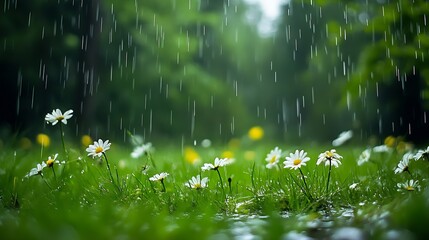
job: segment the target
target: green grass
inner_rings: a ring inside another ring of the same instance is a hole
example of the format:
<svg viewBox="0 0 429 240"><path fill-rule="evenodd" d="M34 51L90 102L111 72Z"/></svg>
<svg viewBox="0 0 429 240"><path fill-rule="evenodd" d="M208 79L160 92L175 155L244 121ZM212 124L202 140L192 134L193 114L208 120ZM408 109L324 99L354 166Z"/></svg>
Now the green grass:
<svg viewBox="0 0 429 240"><path fill-rule="evenodd" d="M194 147L201 159L197 164L190 164L184 160L184 152L180 143L154 143L155 151L138 159L130 158L132 144L113 144L106 154L109 160L115 184L111 183L105 160L87 158L84 147L76 147L74 141L67 142L68 160L63 152L61 143L42 149L36 145L24 148L10 144L0 149L0 232L3 239L146 239L210 239L256 236L266 239L278 239L290 234L298 234L319 238L331 236L338 229L348 226L359 228L367 237L383 239L388 234L398 234L403 238L420 238L427 233L424 220L429 220L429 209L427 183L429 164L428 160L410 161L410 173L394 174L393 170L404 154L393 149L391 153L372 153L370 161L360 166L355 162L364 148L357 146L341 146L336 148L338 153L344 157L339 168L332 168L329 192L325 191L329 166L316 165L318 154L331 149L331 146L289 146L279 143L245 142L237 146ZM283 169L284 157L297 149L304 149L311 159L302 169L308 188L307 195L299 170ZM223 181L223 191L216 171L201 171L202 163L211 163L226 150L234 154L234 163L218 169ZM64 165L55 165L55 177L51 168L45 168L42 176L23 177L38 163L59 152L58 160L67 160ZM277 169L266 169L265 155L276 146L280 146L284 153ZM210 179L208 188L197 190L188 188L184 185L191 177L199 174ZM398 191L397 184L412 178L419 181L421 187L420 191ZM164 181L165 193L160 182L149 181L149 177L161 172L166 172L170 174ZM359 183L355 189L348 188L352 183ZM146 166L150 167L144 174L141 170Z"/></svg>

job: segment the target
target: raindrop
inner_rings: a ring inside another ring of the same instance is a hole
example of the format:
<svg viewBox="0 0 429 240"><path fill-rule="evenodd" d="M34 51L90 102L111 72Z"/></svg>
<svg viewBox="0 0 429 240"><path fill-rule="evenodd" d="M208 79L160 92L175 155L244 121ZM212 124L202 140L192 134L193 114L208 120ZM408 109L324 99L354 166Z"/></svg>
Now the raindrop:
<svg viewBox="0 0 429 240"><path fill-rule="evenodd" d="M28 27L30 27L31 23L31 18L32 14L33 13L29 12L28 19Z"/></svg>

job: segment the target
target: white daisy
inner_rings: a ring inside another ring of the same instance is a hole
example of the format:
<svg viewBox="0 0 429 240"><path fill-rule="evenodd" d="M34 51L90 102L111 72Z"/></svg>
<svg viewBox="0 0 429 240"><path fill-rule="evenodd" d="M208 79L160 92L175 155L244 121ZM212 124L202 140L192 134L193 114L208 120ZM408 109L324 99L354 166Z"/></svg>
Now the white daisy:
<svg viewBox="0 0 429 240"><path fill-rule="evenodd" d="M280 158L282 153L281 149L280 149L277 147L276 147L268 153L265 159L268 163L267 162L266 168L272 169L271 168L275 166L276 166L279 161Z"/></svg>
<svg viewBox="0 0 429 240"><path fill-rule="evenodd" d="M165 172L161 172L163 173L156 174L152 177L149 178L150 181L163 181L169 174Z"/></svg>
<svg viewBox="0 0 429 240"><path fill-rule="evenodd" d="M193 177L184 185L186 186L193 189L200 189L205 188L209 185L207 184L209 180L207 177L206 177L202 179L201 180L200 175L195 176L197 177Z"/></svg>
<svg viewBox="0 0 429 240"><path fill-rule="evenodd" d="M358 164L360 166L369 161L371 154L371 149L367 148L369 149L365 149L360 155L358 159L357 165Z"/></svg>
<svg viewBox="0 0 429 240"><path fill-rule="evenodd" d="M420 190L420 186L417 179L415 181L412 179L408 181L406 181L403 183L397 183L398 191L403 191L401 190L409 191Z"/></svg>
<svg viewBox="0 0 429 240"><path fill-rule="evenodd" d="M300 150L296 150L295 153L290 153L290 157L286 157L286 161L284 161L284 168L299 169L303 164L305 167L306 163L311 159L305 155L307 155L307 153L303 151L305 150L298 151Z"/></svg>
<svg viewBox="0 0 429 240"><path fill-rule="evenodd" d="M46 166L49 167L53 167L54 164L63 164L66 162L64 161L60 162L60 161L56 159L58 155L59 154L55 154L53 157L49 156L45 163L46 163Z"/></svg>
<svg viewBox="0 0 429 240"><path fill-rule="evenodd" d="M343 158L341 155L337 154L335 149L333 149L329 151L325 151L324 153L319 154L319 156L316 164L318 165L323 162L325 162L325 166L332 165L338 168L341 163L341 161L339 161Z"/></svg>
<svg viewBox="0 0 429 240"><path fill-rule="evenodd" d="M42 173L43 169L47 166L45 162L40 163L42 164L37 164L36 168L32 168L29 173L24 176L26 177L30 177L36 175L42 175Z"/></svg>
<svg viewBox="0 0 429 240"><path fill-rule="evenodd" d="M352 138L353 134L352 130L348 130L350 131L345 131L340 133L340 134L336 139L332 141L332 145L336 147L341 145L347 141Z"/></svg>
<svg viewBox="0 0 429 240"><path fill-rule="evenodd" d="M57 109L55 109L50 113L46 114L45 119L47 122L48 123L52 123L50 124L55 125L60 121L64 124L67 124L67 120L71 118L73 113L73 109L72 111L71 109L62 114L61 110Z"/></svg>
<svg viewBox="0 0 429 240"><path fill-rule="evenodd" d="M413 157L413 154L409 153L405 153L402 158L402 159L398 164L394 171L395 175L396 174L404 172L409 171L409 167L410 159L414 158Z"/></svg>
<svg viewBox="0 0 429 240"><path fill-rule="evenodd" d="M138 158L147 153L151 152L152 148L152 144L149 142L150 143L143 144L134 148L133 152L131 153L131 157L134 158Z"/></svg>
<svg viewBox="0 0 429 240"><path fill-rule="evenodd" d="M429 159L429 145L426 150L420 150L415 154L413 158L417 161L418 160L422 159L422 157L425 157L428 161Z"/></svg>
<svg viewBox="0 0 429 240"><path fill-rule="evenodd" d="M222 167L228 165L232 163L232 160L227 158L221 158L223 159L215 158L214 164L208 163L203 163L205 164L201 167L202 171L212 170L216 170L220 167Z"/></svg>
<svg viewBox="0 0 429 240"><path fill-rule="evenodd" d="M92 156L93 158L97 157L101 157L103 153L110 149L111 142L110 144L109 141L110 140L107 140L103 142L103 140L99 139L98 142L96 140L93 145L89 145L89 147L85 150L88 152L88 156Z"/></svg>

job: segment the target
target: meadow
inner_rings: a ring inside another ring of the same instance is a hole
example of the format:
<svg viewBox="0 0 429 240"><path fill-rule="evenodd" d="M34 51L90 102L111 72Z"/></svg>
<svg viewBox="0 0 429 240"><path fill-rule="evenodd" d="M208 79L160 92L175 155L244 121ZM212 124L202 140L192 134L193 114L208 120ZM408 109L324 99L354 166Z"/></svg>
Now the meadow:
<svg viewBox="0 0 429 240"><path fill-rule="evenodd" d="M61 134L39 134L35 142L25 138L2 142L0 154L0 232L3 239L250 239L423 239L428 232L426 224L429 220L429 192L427 179L429 175L428 147L418 148L398 137L389 136L380 145L360 146L353 144L339 144L335 147L310 144L304 146L270 142L263 137L263 129L259 127L252 128L246 136L231 140L225 145L214 144L207 139L189 144L181 142L146 142L137 134L128 134L125 142L110 142L106 139L92 139L88 135L77 137L64 136L63 127L67 127L60 119L54 124Z"/></svg>

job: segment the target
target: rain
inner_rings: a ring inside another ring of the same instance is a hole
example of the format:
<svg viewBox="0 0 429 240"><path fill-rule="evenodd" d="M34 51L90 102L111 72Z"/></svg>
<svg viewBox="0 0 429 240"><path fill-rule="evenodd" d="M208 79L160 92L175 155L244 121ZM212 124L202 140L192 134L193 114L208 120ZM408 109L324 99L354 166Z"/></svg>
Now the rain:
<svg viewBox="0 0 429 240"><path fill-rule="evenodd" d="M392 211L406 208L410 202L429 210L427 164L429 147L427 112L429 108L429 28L428 23L429 3L424 0L378 0L374 1L322 0L174 0L158 1L78 0L32 1L4 0L0 13L0 163L0 234L15 220L20 226L28 223L30 214L20 214L13 209L43 216L38 204L46 200L57 210L65 206L64 196L72 196L80 210L94 206L108 206L101 199L105 196L119 205L109 216L124 220L121 210L134 217L127 205L138 206L146 201L154 209L137 210L155 217L140 228L144 237L148 228L160 231L154 238L163 239L183 237L180 229L194 216L191 208L207 210L197 216L215 227L203 232L204 225L186 226L185 231L200 232L204 238L252 239L265 238L302 239L323 238L344 239L401 238L410 239L419 238L424 230L414 225L413 216ZM208 182L192 182L196 195L177 180L208 177ZM61 231L69 233L69 238L88 237L64 223ZM64 164L55 168L39 164L56 155ZM281 160L269 159L266 154L276 147L281 148ZM126 229L138 229L133 223L127 224L118 222L117 237ZM33 203L34 192L44 188L50 191ZM287 169L282 162L297 157L294 170ZM305 151L311 159L305 167L298 150ZM200 207L211 198L215 210ZM429 220L429 215L410 210L414 214ZM31 229L23 227L26 231L18 238L26 238ZM404 196L398 188L417 194ZM206 171L200 167L209 163L213 166ZM40 218L36 226L46 230ZM42 238L45 234L42 229L35 238ZM60 215L48 219L61 222ZM265 228L274 229L273 236L266 232ZM77 185L91 185L77 191ZM266 160L274 167L266 170ZM98 218L106 210L99 207ZM140 150L131 157L132 148ZM362 199L365 193L372 196Z"/></svg>

